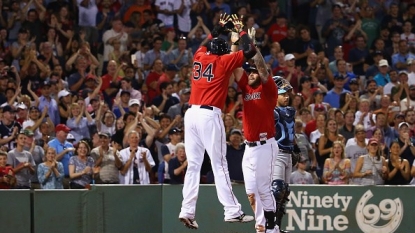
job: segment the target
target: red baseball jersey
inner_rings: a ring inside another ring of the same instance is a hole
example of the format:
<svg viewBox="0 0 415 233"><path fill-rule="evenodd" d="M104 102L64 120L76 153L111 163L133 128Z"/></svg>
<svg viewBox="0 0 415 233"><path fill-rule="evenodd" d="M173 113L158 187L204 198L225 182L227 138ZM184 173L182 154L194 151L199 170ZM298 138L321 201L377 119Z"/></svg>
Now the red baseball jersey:
<svg viewBox="0 0 415 233"><path fill-rule="evenodd" d="M220 56L207 53L207 49L205 46L201 46L196 52L194 56L193 69L193 75L191 87L192 88L189 104L194 105L205 105L214 106L220 109L224 107L225 102L228 90L229 79L234 69L241 67L244 61L243 51L239 51L235 53L222 55Z"/></svg>
<svg viewBox="0 0 415 233"><path fill-rule="evenodd" d="M244 72L239 82L237 82L242 91L243 97L243 104L244 108L243 113L243 127L246 140L252 142L271 138L275 136L274 115L274 111L277 101L278 94L276 86L270 75L266 83L261 83L258 87L254 88L248 85L248 75Z"/></svg>

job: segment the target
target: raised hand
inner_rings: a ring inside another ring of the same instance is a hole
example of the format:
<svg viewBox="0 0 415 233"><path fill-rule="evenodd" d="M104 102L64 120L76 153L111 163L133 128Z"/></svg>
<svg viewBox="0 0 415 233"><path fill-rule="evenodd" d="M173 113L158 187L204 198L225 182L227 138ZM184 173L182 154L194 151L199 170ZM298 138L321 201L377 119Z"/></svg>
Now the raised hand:
<svg viewBox="0 0 415 233"><path fill-rule="evenodd" d="M232 30L231 35L231 42L233 43L237 42L240 38L238 33L237 32L233 32Z"/></svg>
<svg viewBox="0 0 415 233"><path fill-rule="evenodd" d="M231 19L234 26L234 31L238 32L239 34L242 31L244 26L242 20L243 20L243 16L242 15L240 19L238 16L239 15L233 14Z"/></svg>
<svg viewBox="0 0 415 233"><path fill-rule="evenodd" d="M223 26L230 20L230 15L228 15L225 13L224 13L220 15L219 22L220 25Z"/></svg>
<svg viewBox="0 0 415 233"><path fill-rule="evenodd" d="M255 36L256 32L255 28L253 27L249 29L248 30L248 35L253 43L254 44L256 44Z"/></svg>

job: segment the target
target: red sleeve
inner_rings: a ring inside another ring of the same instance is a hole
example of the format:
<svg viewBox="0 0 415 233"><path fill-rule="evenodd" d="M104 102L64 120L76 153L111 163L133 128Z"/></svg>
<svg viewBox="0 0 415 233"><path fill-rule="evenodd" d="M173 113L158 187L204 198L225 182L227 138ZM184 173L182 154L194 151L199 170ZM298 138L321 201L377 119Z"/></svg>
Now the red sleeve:
<svg viewBox="0 0 415 233"><path fill-rule="evenodd" d="M223 67L226 70L233 70L237 68L242 66L244 61L244 55L242 50L238 50L240 51L231 54L227 54L219 57Z"/></svg>
<svg viewBox="0 0 415 233"><path fill-rule="evenodd" d="M248 84L248 76L245 71L244 71L239 81L236 81L236 78L235 81L238 85L238 87L242 90L240 91L246 92L246 87Z"/></svg>
<svg viewBox="0 0 415 233"><path fill-rule="evenodd" d="M157 81L158 77L159 76L153 73L149 73L148 77L147 75L146 83L147 87L150 87L150 85L152 82Z"/></svg>
<svg viewBox="0 0 415 233"><path fill-rule="evenodd" d="M195 61L197 57L198 59L201 55L206 53L207 51L207 47L205 46L200 46L196 51L194 55L194 59Z"/></svg>

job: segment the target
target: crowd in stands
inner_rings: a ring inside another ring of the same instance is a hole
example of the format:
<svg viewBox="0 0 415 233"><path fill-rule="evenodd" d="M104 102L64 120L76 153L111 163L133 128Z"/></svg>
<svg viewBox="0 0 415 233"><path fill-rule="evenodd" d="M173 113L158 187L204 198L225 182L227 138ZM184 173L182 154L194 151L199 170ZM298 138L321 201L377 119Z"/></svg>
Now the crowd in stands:
<svg viewBox="0 0 415 233"><path fill-rule="evenodd" d="M298 110L295 125L296 143L302 151L301 159L293 171L291 182L297 184L410 184L415 172L415 0L256 0L79 0L75 1L57 0L2 0L0 8L0 188L84 189L93 184L182 184L187 167L185 143L183 139L183 118L188 106L193 68L193 54L206 39L222 13L243 15L245 28L256 28L256 45L263 55L273 75L282 76L292 84L291 106ZM227 135L227 158L231 181L243 182L241 163L245 148L242 125L243 97L232 79L222 114ZM201 183L214 183L208 154L205 154L201 175Z"/></svg>

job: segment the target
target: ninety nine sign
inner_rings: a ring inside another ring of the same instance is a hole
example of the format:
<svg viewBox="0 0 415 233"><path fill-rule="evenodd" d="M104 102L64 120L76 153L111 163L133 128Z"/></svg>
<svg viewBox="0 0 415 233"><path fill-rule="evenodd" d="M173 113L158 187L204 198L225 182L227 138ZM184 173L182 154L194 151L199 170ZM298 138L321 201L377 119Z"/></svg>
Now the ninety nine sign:
<svg viewBox="0 0 415 233"><path fill-rule="evenodd" d="M296 186L291 186L290 202L287 205L287 214L284 218L283 228L289 231L296 232L337 232L356 233L360 232L367 233L404 233L415 232L415 222L413 218L415 215L415 203L413 200L414 186L304 186L306 185Z"/></svg>

